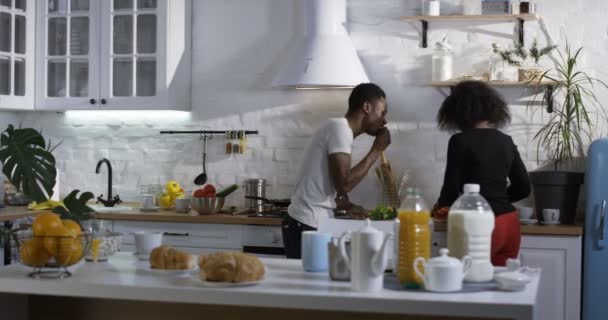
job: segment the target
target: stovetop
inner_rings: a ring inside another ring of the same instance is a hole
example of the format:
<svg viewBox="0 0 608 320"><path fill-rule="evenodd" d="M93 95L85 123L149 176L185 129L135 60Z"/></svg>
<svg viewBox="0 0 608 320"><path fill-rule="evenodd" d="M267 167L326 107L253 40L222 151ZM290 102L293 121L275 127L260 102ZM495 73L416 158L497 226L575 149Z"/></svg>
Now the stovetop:
<svg viewBox="0 0 608 320"><path fill-rule="evenodd" d="M284 209L278 209L265 212L255 212L248 215L248 217L270 218L283 218L287 216L287 210L286 208Z"/></svg>

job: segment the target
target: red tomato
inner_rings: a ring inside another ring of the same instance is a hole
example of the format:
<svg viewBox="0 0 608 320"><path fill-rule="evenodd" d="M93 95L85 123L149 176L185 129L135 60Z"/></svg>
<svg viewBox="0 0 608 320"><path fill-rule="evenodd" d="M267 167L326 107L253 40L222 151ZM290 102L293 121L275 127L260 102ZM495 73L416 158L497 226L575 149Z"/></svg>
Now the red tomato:
<svg viewBox="0 0 608 320"><path fill-rule="evenodd" d="M216 195L216 189L213 185L209 184L208 184L201 188L196 190L193 195L195 197L215 197Z"/></svg>

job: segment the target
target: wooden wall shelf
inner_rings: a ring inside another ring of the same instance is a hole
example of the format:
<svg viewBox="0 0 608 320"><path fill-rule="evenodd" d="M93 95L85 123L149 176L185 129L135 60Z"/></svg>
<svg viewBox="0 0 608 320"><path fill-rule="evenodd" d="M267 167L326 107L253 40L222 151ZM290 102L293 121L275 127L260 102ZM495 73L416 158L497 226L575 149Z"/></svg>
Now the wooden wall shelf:
<svg viewBox="0 0 608 320"><path fill-rule="evenodd" d="M422 47L427 49L428 45L427 36L429 22L445 22L468 21L499 21L512 22L510 21L518 22L519 26L518 31L518 39L520 44L524 44L524 21L535 21L540 19L536 14L521 14L517 15L505 14L494 14L492 15L455 15L433 16L412 16L402 17L401 20L411 22L419 21L422 26Z"/></svg>
<svg viewBox="0 0 608 320"><path fill-rule="evenodd" d="M540 82L530 81L525 82L515 81L483 81L492 87L511 88L519 88L523 87L532 88L545 88L545 93L544 93L547 104L546 108L548 113L552 113L554 106L553 98L553 94L556 84L552 81L544 81ZM429 83L430 86L435 87L449 87L451 91L459 82L467 80L465 79L461 80L436 81Z"/></svg>

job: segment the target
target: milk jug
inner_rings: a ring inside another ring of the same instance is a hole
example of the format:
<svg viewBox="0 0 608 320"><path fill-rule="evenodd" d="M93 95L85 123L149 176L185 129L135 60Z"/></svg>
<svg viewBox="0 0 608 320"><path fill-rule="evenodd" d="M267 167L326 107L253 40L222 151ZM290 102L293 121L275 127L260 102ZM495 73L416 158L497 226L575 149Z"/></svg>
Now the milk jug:
<svg viewBox="0 0 608 320"><path fill-rule="evenodd" d="M464 184L464 192L454 203L451 207L448 216L448 248L451 255L459 259L467 255L472 257L471 269L465 277L465 281L476 282L483 282L493 280L493 266L491 262L491 244L492 232L494 228L494 214L490 206L484 198L479 193L481 187L477 184Z"/></svg>

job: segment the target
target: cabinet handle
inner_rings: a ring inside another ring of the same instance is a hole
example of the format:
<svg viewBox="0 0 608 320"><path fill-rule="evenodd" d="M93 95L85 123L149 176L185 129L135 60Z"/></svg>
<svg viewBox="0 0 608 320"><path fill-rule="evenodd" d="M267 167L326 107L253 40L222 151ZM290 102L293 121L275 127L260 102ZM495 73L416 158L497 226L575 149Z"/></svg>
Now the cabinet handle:
<svg viewBox="0 0 608 320"><path fill-rule="evenodd" d="M176 233L164 232L163 235L168 236L181 236L188 237L189 235L189 233Z"/></svg>
<svg viewBox="0 0 608 320"><path fill-rule="evenodd" d="M90 104L96 104L96 100L95 99L91 99L89 100Z"/></svg>
<svg viewBox="0 0 608 320"><path fill-rule="evenodd" d="M600 228L599 226L600 232L599 239L600 241L604 241L605 237L605 214L606 204L607 204L606 200L603 200L602 203L600 215Z"/></svg>
<svg viewBox="0 0 608 320"><path fill-rule="evenodd" d="M106 99L102 99L100 100L101 104L105 105L107 102L107 100Z"/></svg>

